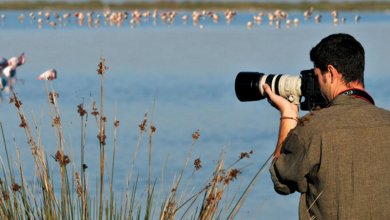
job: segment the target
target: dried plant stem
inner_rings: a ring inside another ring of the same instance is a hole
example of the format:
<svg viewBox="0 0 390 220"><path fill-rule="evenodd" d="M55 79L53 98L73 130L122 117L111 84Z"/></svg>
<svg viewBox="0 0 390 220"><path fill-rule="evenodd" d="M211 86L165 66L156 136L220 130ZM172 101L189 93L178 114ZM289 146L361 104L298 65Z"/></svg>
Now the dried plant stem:
<svg viewBox="0 0 390 220"><path fill-rule="evenodd" d="M73 216L73 206L71 198L69 195L70 194L69 189L69 183L67 170L66 166L68 162L64 163L65 161L65 157L64 146L62 125L60 112L57 100L58 95L52 88L50 93L48 90L48 81L46 84L46 90L48 94L48 101L53 105L49 105L50 110L50 114L52 121L52 126L57 129L57 133L59 141L59 151L56 152L60 154L58 154L61 159L59 160L61 177L62 178L61 197L62 216L64 219L68 216Z"/></svg>
<svg viewBox="0 0 390 220"><path fill-rule="evenodd" d="M111 173L110 192L110 206L108 210L109 212L109 218L107 219L113 219L113 218L114 212L113 214L114 208L114 190L113 192L114 176L115 158L116 151L117 135L117 129L119 125L119 122L115 116L114 123L114 143L113 147L112 166Z"/></svg>
<svg viewBox="0 0 390 220"><path fill-rule="evenodd" d="M227 219L234 219L234 218L238 212L241 206L244 202L250 191L254 185L255 182L258 178L264 171L269 165L271 163L274 156L273 153L272 153L261 167L256 174L252 179L241 196L232 210L229 215Z"/></svg>
<svg viewBox="0 0 390 220"><path fill-rule="evenodd" d="M144 118L143 120L139 126L140 130L138 135L137 140L133 154L132 162L131 163L129 175L128 174L126 185L126 191L125 202L126 200L125 208L125 212L126 214L127 210L128 207L129 211L127 216L127 219L132 219L133 217L132 218L134 211L134 205L135 197L138 185L138 181L139 177L138 174L135 182L130 196L129 196L130 184L133 174L136 160L139 149L144 132L145 134L145 129L147 122L147 113L144 114ZM130 197L130 202L128 205L127 202L129 201L129 197Z"/></svg>
<svg viewBox="0 0 390 220"><path fill-rule="evenodd" d="M176 201L176 197L177 191L179 186L184 172L188 164L190 157L191 159L192 152L199 137L199 128L197 131L193 133L192 138L193 136L193 141L185 162L177 180L176 181L173 185L171 192L168 198L165 202L162 211L160 215L160 220L167 219L174 219L177 211L177 205L178 201Z"/></svg>
<svg viewBox="0 0 390 220"><path fill-rule="evenodd" d="M4 147L5 149L7 160L9 171L11 178L11 182L15 182L13 172L14 174L12 167L10 163L9 157L8 150L5 138L4 133L2 122L0 122L0 127L2 135Z"/></svg>
<svg viewBox="0 0 390 220"><path fill-rule="evenodd" d="M214 177L209 188L208 189L205 194L205 198L202 205L199 215L199 220L205 220L212 219L218 208L219 203L222 197L223 191L224 191L224 187L221 188L223 189L219 189L219 183L222 182L223 176L222 177L223 165L223 159L219 160L215 171L214 172Z"/></svg>
<svg viewBox="0 0 390 220"><path fill-rule="evenodd" d="M77 107L81 117L81 136L80 149L81 159L80 176L74 162L70 168L66 166L71 162L64 149L68 146L64 136L58 100L58 96L53 89L49 90L50 82L46 82L46 91L48 95L50 114L54 135L52 135L57 152L53 158L58 163L61 177L56 179L49 166L40 133L39 125L33 114L34 127L29 124L20 102L15 93L11 98L11 103L14 103L21 121L20 126L23 130L29 144L34 162L33 166L34 178L33 184L30 188L23 175L22 164L19 147L17 147L18 165L20 177L16 176L13 169L14 163L8 151L2 123L0 122L1 133L7 158L6 162L0 157L4 177L0 178L0 219L85 219L141 219L141 215L145 220L153 219L157 207L155 203L156 197L160 197L156 192L158 179L152 180L152 167L154 136L155 130L153 116L148 125L147 113L139 126L140 130L133 155L129 174L127 178L125 195L121 194L119 202L115 197L116 192L114 185L116 163L117 137L119 122L115 116L114 123L112 161L110 173L105 171L110 165L106 165L105 155L106 139L106 117L104 113L104 73L107 68L104 64L104 59L100 60L98 72L101 76L100 97L100 110L93 101L93 110L92 114L95 118L99 148L94 148L96 154L99 150L99 168L95 168L99 173L94 180L95 188L94 195L89 194L85 160L86 137L88 113L83 109L84 102ZM196 171L202 167L200 157L194 161L195 169L187 180L185 173L193 151L199 137L199 129L192 136L193 140L184 163L179 172L173 179L170 192L168 192L161 206L161 212L158 217L162 220L174 220L178 215L182 215L180 219L196 219L201 220L220 219L224 211L234 208L227 219L231 219L235 216L253 185L254 180L260 175L264 168L259 171L238 201L234 206L235 197L227 204L226 200L231 199L229 195L229 182L236 178L240 169L229 169L251 153L242 153L239 159L226 169L223 168L224 163L222 159L219 160L213 174L206 184L195 190L189 189ZM140 174L137 173L134 180L132 179L138 153L143 135L147 132L149 128L148 177L147 186L138 192ZM160 193L165 193L163 180ZM204 194L203 200L199 201L200 194ZM56 181L61 181L55 191ZM70 170L73 175L69 176L68 169ZM189 181L183 187L185 180ZM104 179L110 181L105 184ZM109 183L109 194L107 189Z"/></svg>
<svg viewBox="0 0 390 220"><path fill-rule="evenodd" d="M24 113L22 108L22 104L17 97L14 92L13 95L9 102L14 103L21 121L20 127L22 127L25 133L27 139L30 146L38 176L43 188L43 197L48 199L45 201L47 202L46 207L47 208L53 212L57 202L54 193L53 187L50 180L47 167L43 152L38 150L38 147L34 139L34 137L27 121Z"/></svg>
<svg viewBox="0 0 390 220"><path fill-rule="evenodd" d="M149 152L148 169L148 195L150 195L150 191L151 175L151 170L152 154L152 142L153 132L154 132L152 128L154 127L152 123L150 127L149 138Z"/></svg>
<svg viewBox="0 0 390 220"><path fill-rule="evenodd" d="M106 137L105 132L105 123L106 119L104 113L104 76L106 69L107 71L107 66L105 66L105 60L104 58L100 58L100 62L99 63L97 72L101 76L101 80L100 107L100 122L99 131L100 153L100 185L99 206L99 220L103 219L103 199L104 179L104 173L105 151L105 141Z"/></svg>
<svg viewBox="0 0 390 220"><path fill-rule="evenodd" d="M151 214L150 213L152 209L152 206L155 183L154 182L153 189L152 191L151 188L151 170L152 152L152 141L153 133L154 133L156 129L153 124L153 121L150 126L149 141L149 157L148 168L148 197L146 207L146 214L145 219L149 219L151 218Z"/></svg>
<svg viewBox="0 0 390 220"><path fill-rule="evenodd" d="M180 219L184 219L185 215L186 216L190 209L194 204L200 195L211 186L209 185L208 185L201 190L192 196L184 202L179 206L177 207L176 212L183 207L190 201L192 200L192 201L188 207L185 211Z"/></svg>
<svg viewBox="0 0 390 220"><path fill-rule="evenodd" d="M150 194L150 190L151 174L152 152L152 138L153 134L156 130L155 126L154 128L153 118L153 114L152 113L152 117L150 125L149 134L149 153L148 170L148 194ZM152 112L154 112L155 107L156 103L156 100L154 99Z"/></svg>

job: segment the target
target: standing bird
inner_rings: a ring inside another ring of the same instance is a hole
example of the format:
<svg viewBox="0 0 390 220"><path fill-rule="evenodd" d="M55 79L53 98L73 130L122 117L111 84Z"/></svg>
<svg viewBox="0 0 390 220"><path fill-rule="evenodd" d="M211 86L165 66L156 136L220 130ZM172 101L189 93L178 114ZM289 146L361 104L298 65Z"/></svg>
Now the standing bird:
<svg viewBox="0 0 390 220"><path fill-rule="evenodd" d="M25 56L23 52L19 57L11 57L10 59L0 58L0 64L1 84L1 90L12 91L13 86L16 82L16 68L19 66L23 65L25 62Z"/></svg>
<svg viewBox="0 0 390 220"><path fill-rule="evenodd" d="M44 72L38 76L38 80L53 80L57 78L57 71L54 69L52 68Z"/></svg>
<svg viewBox="0 0 390 220"><path fill-rule="evenodd" d="M19 57L12 57L9 59L8 60L8 65L11 66L15 67L16 69L16 67L21 65L25 63L25 56L23 52Z"/></svg>
<svg viewBox="0 0 390 220"><path fill-rule="evenodd" d="M9 59L8 60L4 67L1 65L3 67L2 70L2 75L3 75L8 78L12 78L15 77L16 73L16 68L21 65L24 64L25 60L25 57L23 52L19 57L12 57ZM1 63L4 63L5 61L5 60L3 57Z"/></svg>

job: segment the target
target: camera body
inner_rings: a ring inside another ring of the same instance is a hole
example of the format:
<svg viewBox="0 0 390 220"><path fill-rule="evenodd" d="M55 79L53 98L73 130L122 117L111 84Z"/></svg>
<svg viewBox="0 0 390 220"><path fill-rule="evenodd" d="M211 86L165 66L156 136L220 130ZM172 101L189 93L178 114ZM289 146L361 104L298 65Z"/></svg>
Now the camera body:
<svg viewBox="0 0 390 220"><path fill-rule="evenodd" d="M321 108L326 107L327 103L321 94L317 79L314 73L314 69L300 71L300 76L293 76L285 74L273 75L267 75L263 73L255 72L241 72L237 74L235 82L235 90L237 98L241 101L257 101L266 98L266 94L263 88L263 84L268 84L273 92L287 99L291 102L300 106L301 110L311 111L317 108Z"/></svg>

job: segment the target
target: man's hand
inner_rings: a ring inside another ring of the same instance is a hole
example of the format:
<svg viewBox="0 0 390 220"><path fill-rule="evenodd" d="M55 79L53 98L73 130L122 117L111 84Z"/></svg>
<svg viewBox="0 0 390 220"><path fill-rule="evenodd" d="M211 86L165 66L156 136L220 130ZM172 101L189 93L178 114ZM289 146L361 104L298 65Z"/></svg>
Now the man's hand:
<svg viewBox="0 0 390 220"><path fill-rule="evenodd" d="M292 103L285 98L281 96L275 94L271 89L268 84L265 84L263 88L267 94L268 101L272 104L271 105L278 109L280 112L282 117L291 117L298 118L298 106Z"/></svg>
<svg viewBox="0 0 390 220"><path fill-rule="evenodd" d="M286 99L281 96L275 94L267 84L263 86L266 93L267 93L269 102L280 111L281 115L281 118L279 130L279 136L276 147L274 153L274 160L275 160L280 156L281 152L282 145L287 136L291 129L295 128L297 124L298 120L298 106L292 103L291 103Z"/></svg>

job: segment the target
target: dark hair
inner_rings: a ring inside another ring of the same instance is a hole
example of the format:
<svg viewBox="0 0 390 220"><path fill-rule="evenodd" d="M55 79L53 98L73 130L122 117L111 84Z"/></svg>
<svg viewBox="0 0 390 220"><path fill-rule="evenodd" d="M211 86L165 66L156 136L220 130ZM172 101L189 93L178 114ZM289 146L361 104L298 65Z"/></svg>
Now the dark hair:
<svg viewBox="0 0 390 220"><path fill-rule="evenodd" d="M314 65L314 66L318 68L323 72L327 71L327 66L332 65L341 73L346 84L350 82L356 81L364 85L364 78L365 56L364 48L355 38L350 35L342 33L337 34L333 34L321 40L315 47L311 49L310 54L310 58Z"/></svg>

